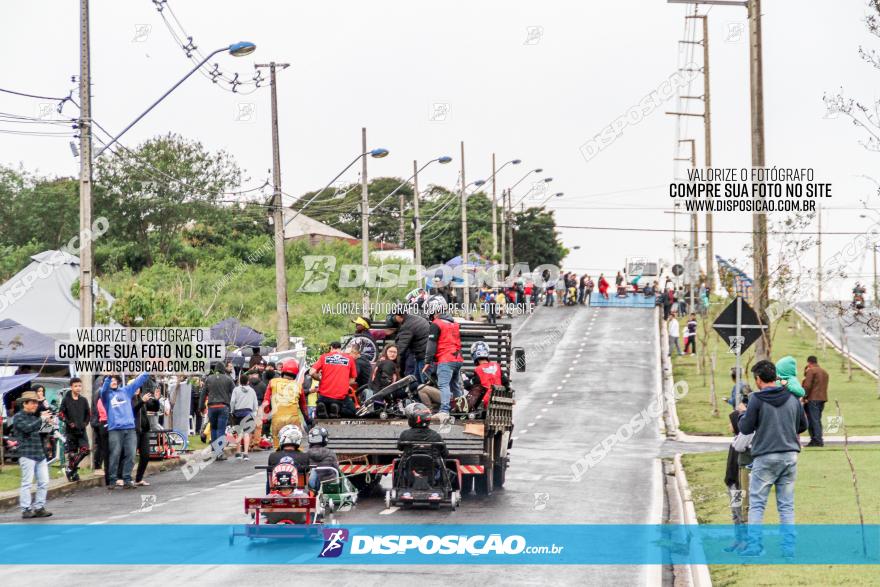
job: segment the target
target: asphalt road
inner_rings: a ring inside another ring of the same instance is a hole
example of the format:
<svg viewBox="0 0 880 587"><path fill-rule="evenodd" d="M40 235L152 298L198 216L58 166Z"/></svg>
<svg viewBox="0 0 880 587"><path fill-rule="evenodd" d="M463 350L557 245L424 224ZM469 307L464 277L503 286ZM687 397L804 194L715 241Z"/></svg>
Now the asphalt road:
<svg viewBox="0 0 880 587"><path fill-rule="evenodd" d="M665 448L655 418L633 435L623 434L577 480L573 474L573 463L620 431L655 400L659 380L658 351L652 310L629 308L560 308L540 308L534 315L514 321L514 344L526 348L528 371L513 376L517 397L514 439L506 485L489 497L466 496L458 512L386 509L380 497L361 500L354 510L339 515L339 524L378 523L482 523L523 524L660 523L664 505L659 456L670 456L678 447ZM265 474L252 468L266 460L266 452L255 454L249 464L232 460L212 464L187 482L180 470L154 475L151 488L109 491L103 488L88 489L48 505L56 515L42 523L146 524L231 524L247 522L242 512L243 496L261 494ZM411 585L414 571L424 584L495 584L503 572L504 583L511 585L654 585L662 583L660 566L511 566L505 567L440 565L433 567L296 567L296 581L332 585ZM64 582L78 584L99 580L95 573L112 572L111 583L178 584L208 582L215 584L275 584L290 576L290 568L219 565L172 567L40 567L27 572L30 567L0 567L0 582L5 585ZM18 513L0 513L0 523L19 522ZM144 563L149 563L147 544ZM700 451L715 447L693 447Z"/></svg>
<svg viewBox="0 0 880 587"><path fill-rule="evenodd" d="M880 328L880 320L876 317L871 318L875 310L869 306L860 314L855 314L849 309L843 317L839 317L839 309L845 303L839 302L823 302L821 314L821 324L823 333L837 346L841 347L841 325L846 335L847 342L852 356L862 363L868 366L876 373L878 369L878 354L880 342L878 335ZM816 302L797 303L797 309L806 316L815 324L817 311L817 306Z"/></svg>

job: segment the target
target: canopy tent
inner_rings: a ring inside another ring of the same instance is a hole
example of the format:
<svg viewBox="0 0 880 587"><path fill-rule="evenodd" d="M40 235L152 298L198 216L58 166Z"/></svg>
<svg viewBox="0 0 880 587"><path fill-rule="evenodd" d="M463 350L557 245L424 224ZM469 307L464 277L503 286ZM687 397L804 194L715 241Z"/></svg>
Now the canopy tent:
<svg viewBox="0 0 880 587"><path fill-rule="evenodd" d="M0 397L3 397L7 393L23 385L28 383L39 375L36 373L27 373L29 374L11 375L13 376L0 377Z"/></svg>
<svg viewBox="0 0 880 587"><path fill-rule="evenodd" d="M225 341L227 345L238 346L260 346L265 338L263 334L242 323L237 318L228 318L210 327L212 339L218 340L221 339Z"/></svg>
<svg viewBox="0 0 880 587"><path fill-rule="evenodd" d="M56 340L20 324L12 319L0 320L0 364L7 365L68 365L67 362L55 360L55 346Z"/></svg>
<svg viewBox="0 0 880 587"><path fill-rule="evenodd" d="M80 325L80 303L72 294L72 287L79 277L79 261L77 257L63 251L50 250L31 256L32 262L6 282L0 286L0 320L10 319L33 330L56 339L68 339L71 332ZM95 298L102 297L109 303L113 302L112 296L95 285Z"/></svg>

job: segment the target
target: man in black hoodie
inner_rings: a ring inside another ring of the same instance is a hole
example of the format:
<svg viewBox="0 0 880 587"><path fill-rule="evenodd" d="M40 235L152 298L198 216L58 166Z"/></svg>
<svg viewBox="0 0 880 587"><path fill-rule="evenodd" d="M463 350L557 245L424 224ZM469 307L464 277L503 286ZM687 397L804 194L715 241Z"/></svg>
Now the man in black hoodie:
<svg viewBox="0 0 880 587"><path fill-rule="evenodd" d="M419 382L423 382L422 373L425 363L425 355L431 324L423 317L414 313L408 313L406 306L401 304L395 311L393 318L398 327L396 342L401 373L406 373L407 359L411 354L415 361L415 372L413 373Z"/></svg>
<svg viewBox="0 0 880 587"><path fill-rule="evenodd" d="M739 429L742 434L754 434L751 445L752 469L750 478L748 523L750 527L749 547L741 553L745 556L761 556L763 552L761 528L767 501L772 486L776 488L777 508L783 530L783 555L794 556L794 494L798 454L800 450L799 434L807 429L807 421L799 399L785 387L778 386L776 369L772 361L762 360L755 364L752 370L758 390L750 395L748 408L741 404L736 409L742 413L739 420Z"/></svg>
<svg viewBox="0 0 880 587"><path fill-rule="evenodd" d="M91 415L89 403L81 394L82 382L80 378L74 376L70 381L70 391L62 398L59 415L65 423L66 440L65 449L67 464L65 471L68 481L79 481L78 467L80 463L89 453L87 433Z"/></svg>

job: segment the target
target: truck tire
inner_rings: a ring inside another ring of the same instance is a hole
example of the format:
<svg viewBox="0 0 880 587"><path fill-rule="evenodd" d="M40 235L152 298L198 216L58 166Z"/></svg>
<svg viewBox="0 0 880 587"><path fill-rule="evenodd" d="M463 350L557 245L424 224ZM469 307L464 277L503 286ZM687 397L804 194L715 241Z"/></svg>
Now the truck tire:
<svg viewBox="0 0 880 587"><path fill-rule="evenodd" d="M508 458L500 459L495 465L493 469L494 485L499 488L503 487L505 482L506 476L506 471L508 464Z"/></svg>

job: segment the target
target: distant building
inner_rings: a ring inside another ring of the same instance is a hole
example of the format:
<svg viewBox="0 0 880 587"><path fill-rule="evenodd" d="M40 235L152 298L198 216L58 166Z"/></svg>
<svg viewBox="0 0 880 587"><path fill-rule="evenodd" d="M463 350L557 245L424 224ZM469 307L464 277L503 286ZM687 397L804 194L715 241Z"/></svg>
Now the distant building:
<svg viewBox="0 0 880 587"><path fill-rule="evenodd" d="M297 214L295 210L287 208L283 211L285 223L284 232L285 241L296 241L305 240L312 246L327 242L344 241L350 244L361 244L360 238L353 236L312 218L302 213ZM381 250L398 249L397 244L370 241L374 248Z"/></svg>

